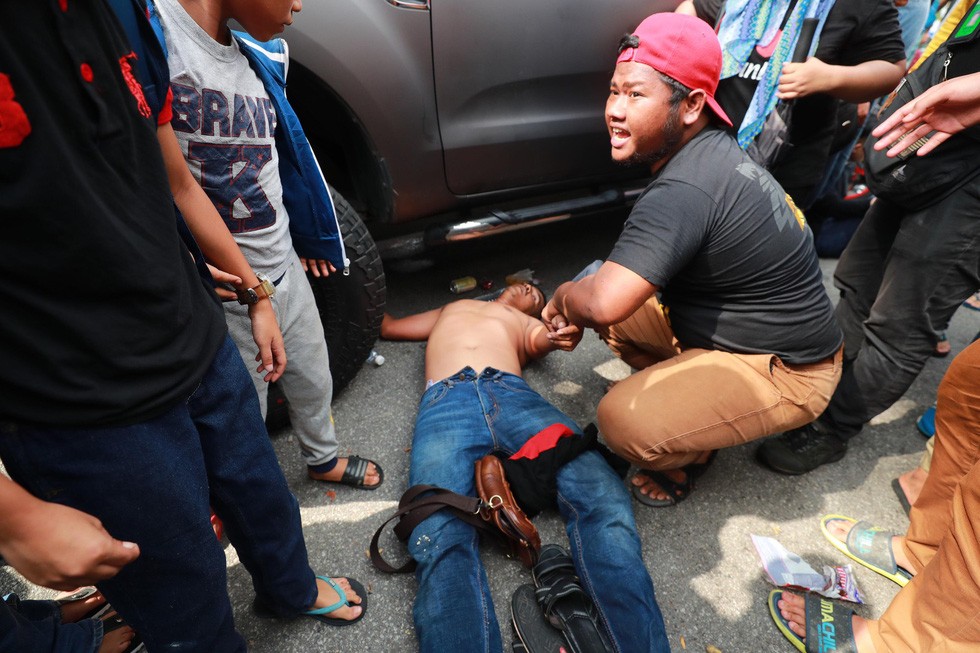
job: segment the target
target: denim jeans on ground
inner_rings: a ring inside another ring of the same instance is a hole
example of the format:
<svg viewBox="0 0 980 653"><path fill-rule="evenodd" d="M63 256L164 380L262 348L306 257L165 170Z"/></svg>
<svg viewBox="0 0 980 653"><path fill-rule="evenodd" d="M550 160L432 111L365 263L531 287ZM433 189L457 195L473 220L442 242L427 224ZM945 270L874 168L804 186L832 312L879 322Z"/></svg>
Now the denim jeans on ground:
<svg viewBox="0 0 980 653"><path fill-rule="evenodd" d="M948 197L925 209L910 211L880 198L872 205L840 259L833 282L842 294L835 313L845 336L845 362L842 376L829 405L817 422L844 440L856 435L867 421L889 407L905 393L932 355L936 342L935 325L947 323L960 304L980 287L980 177L976 177Z"/></svg>
<svg viewBox="0 0 980 653"><path fill-rule="evenodd" d="M102 624L96 620L88 619L69 624L62 624L59 604L52 600L21 600L13 593L0 600L0 653L96 653L102 640Z"/></svg>
<svg viewBox="0 0 980 653"><path fill-rule="evenodd" d="M643 560L629 495L623 483L596 451L587 452L563 467L557 476L559 509L565 523L578 575L596 602L602 620L620 652L669 651L663 620ZM518 376L488 368L479 374L469 367L429 388L421 398L412 447L410 484L432 484L475 497L474 462L494 450L514 454L533 434L554 423L563 423L581 435L578 425L535 392ZM414 607L415 622L421 651L465 651L495 653L502 650L501 635L478 550L478 535L473 528L442 510L417 526L409 539L409 551L417 562L419 588Z"/></svg>
<svg viewBox="0 0 980 653"><path fill-rule="evenodd" d="M140 545L140 558L97 586L125 620L143 637L149 650L212 653L246 650L245 642L235 630L226 585L226 559L209 525L209 504L214 507L251 578L258 596L284 615L296 614L313 604L317 592L302 533L297 502L287 486L263 424L253 386L232 341L227 337L193 396L157 418L128 427L56 428L0 423L0 457L12 477L35 496L79 509L100 519L110 535Z"/></svg>

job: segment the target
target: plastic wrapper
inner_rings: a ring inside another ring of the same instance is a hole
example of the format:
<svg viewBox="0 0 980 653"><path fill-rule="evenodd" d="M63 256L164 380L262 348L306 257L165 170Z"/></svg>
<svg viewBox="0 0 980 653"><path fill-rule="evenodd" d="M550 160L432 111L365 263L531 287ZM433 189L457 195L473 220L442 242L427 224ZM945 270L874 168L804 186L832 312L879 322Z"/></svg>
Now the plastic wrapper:
<svg viewBox="0 0 980 653"><path fill-rule="evenodd" d="M774 538L752 535L752 539L765 571L772 583L779 587L785 587L814 592L831 599L840 599L859 603L863 602L850 565L838 566L824 566L822 572L817 571L798 555L789 551Z"/></svg>

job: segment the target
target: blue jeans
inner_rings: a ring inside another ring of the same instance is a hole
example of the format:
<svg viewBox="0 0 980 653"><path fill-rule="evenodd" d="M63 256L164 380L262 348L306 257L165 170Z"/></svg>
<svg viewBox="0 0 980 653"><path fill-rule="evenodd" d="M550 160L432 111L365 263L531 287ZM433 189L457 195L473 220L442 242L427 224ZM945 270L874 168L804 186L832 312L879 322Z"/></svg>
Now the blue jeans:
<svg viewBox="0 0 980 653"><path fill-rule="evenodd" d="M21 600L13 593L0 600L0 652L9 653L96 653L102 641L102 623L93 619L86 619L72 624L62 624L60 606L53 600Z"/></svg>
<svg viewBox="0 0 980 653"><path fill-rule="evenodd" d="M141 555L113 578L97 584L102 593L151 650L218 653L247 650L243 638L235 631L227 589L225 556L209 525L209 503L224 522L227 534L252 579L258 598L285 616L297 614L313 605L317 592L314 574L309 567L296 498L290 493L263 424L252 382L232 341L227 337L191 398L158 417L129 427L59 428L0 423L0 456L10 476L38 498L67 505L97 517L115 538L138 543Z"/></svg>
<svg viewBox="0 0 980 653"><path fill-rule="evenodd" d="M629 496L624 484L596 451L588 451L561 468L557 478L559 510L565 522L577 573L598 607L600 619L620 652L669 651L664 624L644 562ZM514 454L533 434L554 423L563 423L580 435L578 425L534 391L518 376L488 368L479 374L469 367L429 388L421 398L412 447L410 483L438 485L464 495L475 496L474 461L494 451ZM417 563L419 588L413 610L421 651L464 651L501 652L502 643L484 569L478 554L478 535L474 528L442 510L416 527L408 541L409 551Z"/></svg>

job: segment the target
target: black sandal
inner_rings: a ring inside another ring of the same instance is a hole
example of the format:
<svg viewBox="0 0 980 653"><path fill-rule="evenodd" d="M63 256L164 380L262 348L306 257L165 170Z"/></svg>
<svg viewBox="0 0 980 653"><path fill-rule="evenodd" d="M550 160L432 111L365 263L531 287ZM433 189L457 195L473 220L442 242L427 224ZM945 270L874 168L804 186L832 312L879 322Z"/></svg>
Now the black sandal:
<svg viewBox="0 0 980 653"><path fill-rule="evenodd" d="M550 544L542 547L538 563L534 566L532 573L536 589L535 596L549 622L562 632L572 653L600 653L614 650L604 629L599 622L598 612L592 599L582 586L576 574L573 562L567 550L555 544Z"/></svg>
<svg viewBox="0 0 980 653"><path fill-rule="evenodd" d="M702 476L714 461L718 451L714 449L704 463L692 463L680 468L685 474L685 480L678 482L673 480L663 471L640 469L637 474L647 477L657 484L668 495L668 499L657 499L643 493L640 486L632 486L632 494L642 504L653 507L668 507L676 505L688 497L695 487L695 481Z"/></svg>

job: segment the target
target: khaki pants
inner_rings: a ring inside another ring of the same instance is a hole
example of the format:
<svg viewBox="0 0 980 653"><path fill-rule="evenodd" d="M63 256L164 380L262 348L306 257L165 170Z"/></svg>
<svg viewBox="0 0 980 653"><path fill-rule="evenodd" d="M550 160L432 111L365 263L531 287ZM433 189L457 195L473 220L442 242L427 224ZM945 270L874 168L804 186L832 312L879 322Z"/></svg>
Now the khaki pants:
<svg viewBox="0 0 980 653"><path fill-rule="evenodd" d="M937 400L935 450L928 478L910 514L911 521L904 545L917 575L898 593L880 621L871 623L871 634L878 651L923 651L963 652L980 650L980 463L980 341L971 345L954 359L940 385Z"/></svg>
<svg viewBox="0 0 980 653"><path fill-rule="evenodd" d="M704 349L680 349L657 299L653 297L630 317L601 334L611 349L628 363L647 366L611 388L598 406L597 423L611 449L640 467L662 470L678 468L695 461L702 452L742 444L771 434L799 427L814 420L826 407L841 375L841 352L822 361L804 365L787 365L773 354L736 354Z"/></svg>

